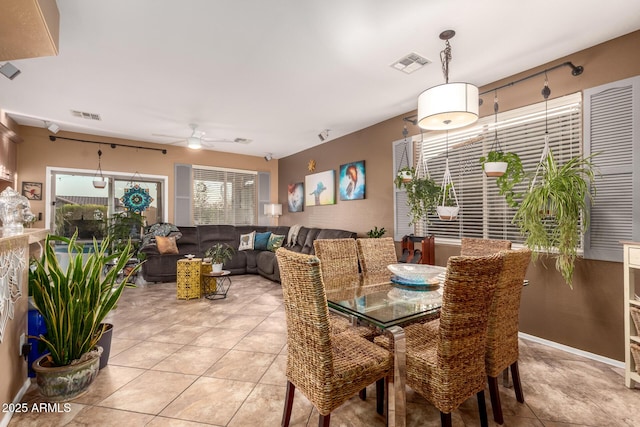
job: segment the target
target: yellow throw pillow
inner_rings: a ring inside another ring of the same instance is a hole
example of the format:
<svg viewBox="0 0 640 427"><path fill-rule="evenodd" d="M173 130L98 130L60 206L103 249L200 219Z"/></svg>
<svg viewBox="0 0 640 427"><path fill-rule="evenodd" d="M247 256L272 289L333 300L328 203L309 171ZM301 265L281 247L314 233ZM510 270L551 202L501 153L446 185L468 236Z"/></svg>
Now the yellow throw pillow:
<svg viewBox="0 0 640 427"><path fill-rule="evenodd" d="M178 254L179 252L176 243L176 239L174 236L166 237L160 236L156 236L155 238L158 250L160 254Z"/></svg>

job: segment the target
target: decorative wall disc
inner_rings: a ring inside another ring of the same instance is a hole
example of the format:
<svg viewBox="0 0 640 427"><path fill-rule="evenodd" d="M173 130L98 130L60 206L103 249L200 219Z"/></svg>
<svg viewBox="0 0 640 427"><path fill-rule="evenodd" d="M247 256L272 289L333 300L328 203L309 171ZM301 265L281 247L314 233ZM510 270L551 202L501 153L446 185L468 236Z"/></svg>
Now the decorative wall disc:
<svg viewBox="0 0 640 427"><path fill-rule="evenodd" d="M149 189L141 188L138 183L132 186L124 189L124 195L120 199L126 210L139 214L147 209L154 200L149 194Z"/></svg>

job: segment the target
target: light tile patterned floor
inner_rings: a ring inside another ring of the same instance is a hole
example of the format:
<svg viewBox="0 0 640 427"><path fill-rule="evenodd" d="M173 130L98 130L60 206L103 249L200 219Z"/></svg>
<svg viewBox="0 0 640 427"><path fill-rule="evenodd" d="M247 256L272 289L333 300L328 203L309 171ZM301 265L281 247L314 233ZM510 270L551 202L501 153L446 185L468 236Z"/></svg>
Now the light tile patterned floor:
<svg viewBox="0 0 640 427"><path fill-rule="evenodd" d="M69 412L15 414L8 426L151 426L216 426L247 427L280 425L285 391L286 327L280 285L255 275L232 276L233 283L226 300L200 300L180 301L176 299L175 283L149 284L126 290L118 308L109 317L115 326L109 364L100 374L87 393L71 402ZM629 390L624 387L621 370L535 343L521 340L520 368L526 403L518 404L511 389L500 388L506 426L640 426L640 390ZM366 402L355 397L333 413L331 425L338 427L383 427L386 420L375 413L375 393L372 387ZM439 413L420 396L408 389L408 427L439 425ZM317 426L318 415L309 402L298 393L295 400L291 426ZM471 399L452 415L454 426L479 426L476 399ZM33 386L22 400L30 404L41 401ZM490 416L490 404L487 391L487 404Z"/></svg>

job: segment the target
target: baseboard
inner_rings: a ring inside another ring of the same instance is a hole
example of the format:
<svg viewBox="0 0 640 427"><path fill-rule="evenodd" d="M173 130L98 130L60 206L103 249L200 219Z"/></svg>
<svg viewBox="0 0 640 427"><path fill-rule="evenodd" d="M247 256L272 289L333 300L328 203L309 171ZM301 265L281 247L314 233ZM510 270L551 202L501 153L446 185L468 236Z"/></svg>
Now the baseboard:
<svg viewBox="0 0 640 427"><path fill-rule="evenodd" d="M620 361L578 349L555 342L531 335L525 333L519 332L519 336L520 338L538 343L554 348L573 354L610 365L619 368L625 368L625 362Z"/></svg>
<svg viewBox="0 0 640 427"><path fill-rule="evenodd" d="M29 388L31 384L31 379L27 378L25 382L21 388L18 392L13 401L12 404L17 404L21 402L22 398ZM6 411L4 415L0 421L0 427L7 427L13 415L13 412Z"/></svg>

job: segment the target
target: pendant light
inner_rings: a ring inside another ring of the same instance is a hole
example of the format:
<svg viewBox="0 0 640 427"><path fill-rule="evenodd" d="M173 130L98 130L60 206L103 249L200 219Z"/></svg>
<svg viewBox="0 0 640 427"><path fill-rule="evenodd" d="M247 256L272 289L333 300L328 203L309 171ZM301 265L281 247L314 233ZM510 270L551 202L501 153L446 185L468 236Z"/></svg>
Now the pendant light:
<svg viewBox="0 0 640 427"><path fill-rule="evenodd" d="M472 84L458 82L449 84L449 63L452 57L449 40L455 36L455 30L446 30L439 35L440 39L445 41L445 49L440 52L443 74L445 78L445 84L432 87L421 93L418 99L418 126L427 130L448 130L462 127L474 123L478 118L479 103L478 88Z"/></svg>
<svg viewBox="0 0 640 427"><path fill-rule="evenodd" d="M101 158L102 152L99 148L98 153L98 168L95 175L94 176L93 182L93 186L98 189L102 189L105 188L107 183L104 178L101 167Z"/></svg>

